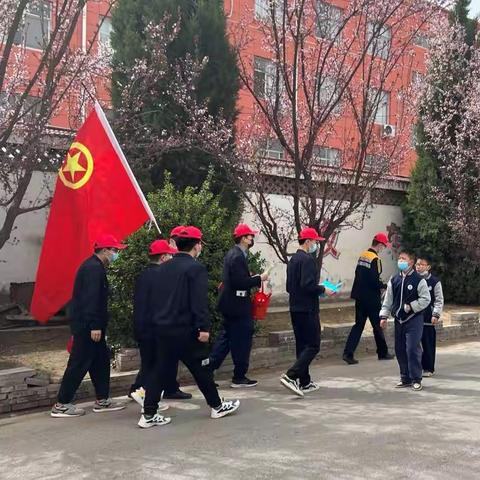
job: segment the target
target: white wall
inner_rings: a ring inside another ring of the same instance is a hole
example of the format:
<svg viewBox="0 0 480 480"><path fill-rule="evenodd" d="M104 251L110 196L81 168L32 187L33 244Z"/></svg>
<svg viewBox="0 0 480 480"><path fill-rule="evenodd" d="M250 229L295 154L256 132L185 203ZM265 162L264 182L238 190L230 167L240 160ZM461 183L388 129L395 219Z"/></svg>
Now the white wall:
<svg viewBox="0 0 480 480"><path fill-rule="evenodd" d="M18 216L10 239L0 251L0 293L8 293L10 283L34 281L48 214L48 209L43 209ZM53 185L55 175L36 172L33 177L26 195L23 205L27 206L33 201L41 201L50 193L48 189ZM0 225L4 223L5 210L0 208Z"/></svg>
<svg viewBox="0 0 480 480"><path fill-rule="evenodd" d="M343 282L342 292L349 295L353 281L355 269L359 254L370 246L373 236L380 231L384 231L388 233L388 229L393 232L401 225L402 219L401 207L397 206L375 205L368 219L366 219L362 230L351 229L340 231L334 246L337 252L337 257L328 253L324 260L321 276L322 280L327 279L334 282ZM253 249L261 251L269 264L275 264L271 277L271 287L275 296L282 296L285 292L285 280L286 266L282 264L270 246L266 243L266 239L260 234ZM398 247L398 237L393 236L395 241L392 249L386 250L381 256L384 271L382 276L386 282L395 271L396 257L395 247ZM270 199L273 205L279 208L288 208L288 201L285 196L271 195ZM250 211L244 215L244 221L260 229L260 223ZM289 249L289 253L295 253L298 242L292 242Z"/></svg>

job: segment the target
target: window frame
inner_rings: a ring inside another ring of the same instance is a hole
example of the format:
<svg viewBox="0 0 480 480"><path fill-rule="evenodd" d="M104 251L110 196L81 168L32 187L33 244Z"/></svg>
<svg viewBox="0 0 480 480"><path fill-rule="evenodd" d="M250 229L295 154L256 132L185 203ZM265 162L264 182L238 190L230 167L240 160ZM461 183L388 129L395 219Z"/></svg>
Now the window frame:
<svg viewBox="0 0 480 480"><path fill-rule="evenodd" d="M324 0L318 0L316 3L316 16L315 33L316 37L324 40L328 40L332 42L339 43L342 37L340 30L344 13L344 9L338 6L332 4ZM321 31L320 20L325 20L325 23L328 24L327 30L324 32ZM322 8L327 15L324 17L320 18ZM338 19L331 15L332 11L338 14Z"/></svg>
<svg viewBox="0 0 480 480"><path fill-rule="evenodd" d="M375 111L375 115L373 119L373 123L377 125L386 125L390 124L389 120L390 116L390 92L385 90L380 90L381 94L380 102L379 101ZM379 115L380 109L384 103L386 110L385 121L379 121ZM379 89L375 88L371 88L369 94L369 100L375 98L377 93L378 93ZM387 101L383 102L382 99L385 95Z"/></svg>
<svg viewBox="0 0 480 480"><path fill-rule="evenodd" d="M38 19L43 37L42 40L45 44L49 41L51 32L52 22L52 6L50 0L42 0L41 2L43 7L42 12L36 13L32 13L29 9L29 5L26 7L21 25L14 36L20 35L20 42L14 38L13 44L19 47L35 51L43 51L43 44L38 46L38 39L36 46L27 45L28 31L27 25L29 25L28 20L31 19ZM47 26L46 33L43 29L45 22ZM45 10L45 16L43 16L43 10Z"/></svg>
<svg viewBox="0 0 480 480"><path fill-rule="evenodd" d="M338 81L335 77L331 76L324 76L320 85L320 82L318 86L317 96L317 100L319 108L321 108L321 104L326 105L330 100L336 96L339 96L339 86ZM342 103L340 98L336 105L332 111L333 114L339 114L342 109ZM328 97L325 102L322 102L322 92L327 92L323 95ZM326 84L330 84L329 86Z"/></svg>
<svg viewBox="0 0 480 480"><path fill-rule="evenodd" d="M313 149L312 154L313 165L323 167L337 168L341 166L342 156L342 150L333 147L318 145L314 145ZM328 154L323 156L321 154L322 150L329 153L334 152L331 159Z"/></svg>
<svg viewBox="0 0 480 480"><path fill-rule="evenodd" d="M258 150L258 155L260 158L274 160L285 160L285 153L283 148L280 142L277 138L272 138L267 139L260 147ZM269 152L274 152L274 155L273 155ZM277 149L274 148L277 147Z"/></svg>
<svg viewBox="0 0 480 480"><path fill-rule="evenodd" d="M385 24L381 26L384 30L376 37L376 46L375 42L371 43L368 48L367 53L383 60L388 60L392 42L392 30L390 26ZM378 22L367 22L367 42L370 42L373 35L373 32L378 24ZM386 49L385 47L385 40L383 37L388 31L388 44ZM383 46L379 47L379 43L383 41ZM375 46L377 47L374 53Z"/></svg>
<svg viewBox="0 0 480 480"><path fill-rule="evenodd" d="M263 21L263 22L271 20L270 13L270 4L273 3L275 4L275 10L276 22L281 21L283 14L283 3L276 0L254 0L254 19L258 21Z"/></svg>
<svg viewBox="0 0 480 480"><path fill-rule="evenodd" d="M111 17L100 15L100 20L98 24L98 34L97 39L99 52L105 54L110 55L114 52L111 45L111 36L112 30ZM109 34L108 43L102 40L102 27L105 25L109 25Z"/></svg>
<svg viewBox="0 0 480 480"><path fill-rule="evenodd" d="M260 99L274 103L277 95L276 86L276 79L278 70L274 62L267 58L256 56L254 56L254 72L253 91ZM257 89L257 74L263 74L263 92L260 93ZM280 77L279 82L280 93L278 92L279 96L281 95L282 87L282 82ZM262 64L266 67L263 71L257 67Z"/></svg>

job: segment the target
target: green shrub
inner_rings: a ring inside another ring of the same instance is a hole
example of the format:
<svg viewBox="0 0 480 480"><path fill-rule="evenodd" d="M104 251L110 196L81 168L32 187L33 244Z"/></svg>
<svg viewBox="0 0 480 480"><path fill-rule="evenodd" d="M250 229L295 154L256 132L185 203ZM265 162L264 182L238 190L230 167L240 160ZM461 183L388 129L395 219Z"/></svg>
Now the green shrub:
<svg viewBox="0 0 480 480"><path fill-rule="evenodd" d="M209 305L213 325L212 329L213 339L218 331L221 318L216 309L218 287L222 279L223 257L232 246L232 232L240 214L233 215L220 205L220 198L211 192L209 179L206 180L200 188L187 187L184 191L177 191L168 176L163 188L148 195L148 201L165 239L176 225L194 225L202 229L205 243L200 260L207 268L209 275ZM108 332L109 342L114 349L136 346L133 337L133 291L136 278L149 261L148 254L149 244L159 236L157 230L153 227L143 227L127 239L128 248L122 252L119 258L110 269L109 278L112 291L110 306L111 317ZM264 262L258 253L250 256L251 272L259 273L264 266Z"/></svg>

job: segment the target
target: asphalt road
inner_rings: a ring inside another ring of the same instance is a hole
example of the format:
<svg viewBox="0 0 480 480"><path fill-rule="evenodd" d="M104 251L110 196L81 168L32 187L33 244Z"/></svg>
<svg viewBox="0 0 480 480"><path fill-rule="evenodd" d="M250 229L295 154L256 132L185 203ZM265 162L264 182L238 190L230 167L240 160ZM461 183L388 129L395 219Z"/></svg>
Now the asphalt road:
<svg viewBox="0 0 480 480"><path fill-rule="evenodd" d="M93 414L89 408L86 416L74 419L51 419L46 412L0 418L0 479L13 479L136 479L190 480L197 479L242 480L265 479L326 480L381 479L478 480L480 475L480 341L439 348L437 377L424 380L425 390L418 392L392 389L398 378L397 361L380 362L373 358L366 358L354 367L342 363L319 361L313 368L314 378L319 380L322 389L303 399L294 398L278 383L279 372L267 372L257 377L261 382L257 388L239 392L222 385L222 392L228 399L238 394L243 404L236 415L218 420L211 420L206 406L194 387L185 388L195 394L190 402L172 402L168 413L172 418L171 425L144 430L135 427L139 417L138 406L131 402L124 411L107 414Z"/></svg>

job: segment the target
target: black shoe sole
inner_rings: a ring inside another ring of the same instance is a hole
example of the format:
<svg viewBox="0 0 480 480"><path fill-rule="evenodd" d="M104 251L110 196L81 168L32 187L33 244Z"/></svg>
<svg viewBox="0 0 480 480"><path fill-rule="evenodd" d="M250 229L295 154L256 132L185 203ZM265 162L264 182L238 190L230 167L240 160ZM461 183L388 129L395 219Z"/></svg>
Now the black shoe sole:
<svg viewBox="0 0 480 480"><path fill-rule="evenodd" d="M357 360L351 359L347 357L342 357L342 360L348 364L349 365L354 365L359 363L359 361Z"/></svg>
<svg viewBox="0 0 480 480"><path fill-rule="evenodd" d="M175 394L167 395L169 394L164 394L163 399L178 400L187 400L192 399L192 395L186 393L181 395Z"/></svg>

